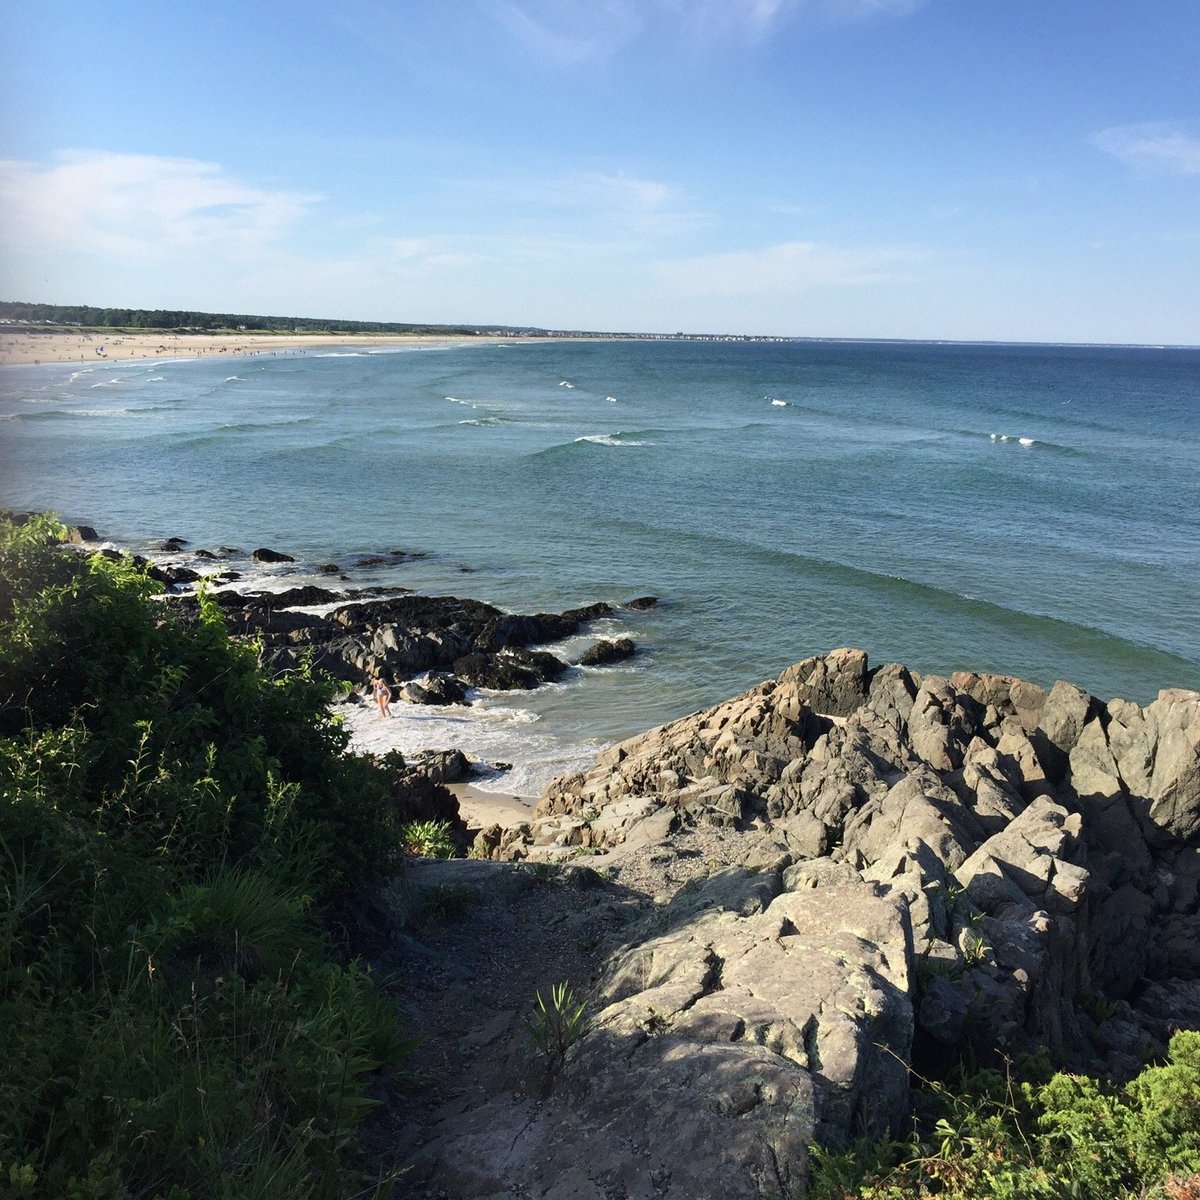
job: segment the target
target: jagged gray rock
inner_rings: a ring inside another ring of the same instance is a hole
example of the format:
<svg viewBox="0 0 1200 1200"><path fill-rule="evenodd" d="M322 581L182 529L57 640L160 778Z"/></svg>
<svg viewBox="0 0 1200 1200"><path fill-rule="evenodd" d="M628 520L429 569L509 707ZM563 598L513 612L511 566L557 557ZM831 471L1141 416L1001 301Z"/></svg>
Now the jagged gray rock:
<svg viewBox="0 0 1200 1200"><path fill-rule="evenodd" d="M1061 680L1049 691L1013 677L965 672L922 678L896 663L872 671L863 652L845 649L797 664L738 697L630 740L602 754L591 771L552 782L533 819L499 854L551 858L564 855L563 829L542 823L571 814L570 846L604 849L617 863L625 840L666 812L674 826L756 830L743 860L771 869L829 856L906 902L926 976L943 979L925 1022L983 1045L1045 1043L1064 1053L1091 1054L1075 1012L1081 994L1135 999L1147 982L1200 976L1200 693L1169 689L1144 708L1117 699L1105 705ZM963 1005L993 1005L993 1017L973 1030Z"/></svg>
<svg viewBox="0 0 1200 1200"><path fill-rule="evenodd" d="M1178 1026L1200 1027L1200 693L1168 690L1147 706L1100 701L1062 681L1048 691L1010 676L964 672L923 678L897 663L871 670L863 652L845 649L799 663L740 696L609 748L591 770L553 781L528 822L479 834L476 854L562 863L584 853L592 867L647 888L636 922L621 899L603 902L626 942L609 956L588 995L590 1023L544 1095L499 1093L480 1108L450 1114L420 1161L417 1178L455 1194L557 1200L618 1194L674 1200L751 1200L804 1192L811 1142L836 1146L861 1133L882 1134L905 1119L909 1059L922 1052L939 1061L969 1045L987 1051L1044 1045L1069 1062L1125 1077ZM480 1036L499 1046L513 1021L501 1018Z"/></svg>

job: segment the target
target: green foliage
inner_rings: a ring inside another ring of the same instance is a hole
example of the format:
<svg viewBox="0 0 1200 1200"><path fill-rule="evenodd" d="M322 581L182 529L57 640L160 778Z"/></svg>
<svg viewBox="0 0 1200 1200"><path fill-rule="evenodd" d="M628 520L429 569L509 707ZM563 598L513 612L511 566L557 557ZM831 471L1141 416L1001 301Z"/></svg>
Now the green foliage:
<svg viewBox="0 0 1200 1200"><path fill-rule="evenodd" d="M402 824L399 831L399 842L404 852L415 856L442 859L453 858L458 851L451 837L451 824L447 821L412 821Z"/></svg>
<svg viewBox="0 0 1200 1200"><path fill-rule="evenodd" d="M326 685L304 673L270 680L258 670L253 649L230 641L216 606L205 604L198 627L185 627L151 599L153 585L127 562L67 553L55 546L63 527L40 518L18 528L0 524L0 933L0 1024L6 1051L0 1058L0 1191L33 1198L337 1196L355 1124L370 1105L366 1079L402 1051L393 1014L364 970L339 964L319 923L321 907L384 868L397 847L386 776L370 763L345 754L345 736L326 714Z"/></svg>
<svg viewBox="0 0 1200 1200"><path fill-rule="evenodd" d="M549 1070L553 1071L561 1065L568 1051L583 1035L586 1029L586 1002L578 1000L567 981L553 985L548 1002L538 991L533 1014L525 1020L525 1025L533 1040L537 1054L545 1060Z"/></svg>
<svg viewBox="0 0 1200 1200"><path fill-rule="evenodd" d="M248 314L219 314L179 310L148 310L48 304L0 300L0 317L30 323L111 329L201 331L232 331L241 330L258 332L319 333L334 331L346 333L435 333L445 335L470 335L476 332L473 327L252 315Z"/></svg>
<svg viewBox="0 0 1200 1200"><path fill-rule="evenodd" d="M1200 1197L1200 1033L1180 1032L1171 1039L1168 1063L1148 1068L1124 1088L1110 1088L1089 1077L1049 1073L1043 1060L1027 1064L1023 1083L995 1071L980 1071L964 1080L956 1092L940 1084L929 1084L936 1111L926 1128L906 1143L857 1147L842 1155L816 1150L812 1200L918 1200L934 1196L949 1200L1042 1200L1134 1200L1154 1196Z"/></svg>

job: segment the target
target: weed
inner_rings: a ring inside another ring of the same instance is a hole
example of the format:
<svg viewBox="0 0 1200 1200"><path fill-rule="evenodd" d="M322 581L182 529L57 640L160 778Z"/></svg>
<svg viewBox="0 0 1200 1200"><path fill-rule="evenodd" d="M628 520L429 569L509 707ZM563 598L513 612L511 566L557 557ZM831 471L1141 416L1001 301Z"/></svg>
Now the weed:
<svg viewBox="0 0 1200 1200"><path fill-rule="evenodd" d="M532 1016L525 1020L525 1025L533 1040L538 1055L546 1060L547 1068L553 1072L561 1066L569 1049L583 1036L586 1028L585 1011L587 1002L578 1000L568 982L564 981L551 987L549 1002L538 991Z"/></svg>
<svg viewBox="0 0 1200 1200"><path fill-rule="evenodd" d="M961 947L964 963L969 967L980 965L987 961L991 948L984 937L978 934L967 933L962 938Z"/></svg>
<svg viewBox="0 0 1200 1200"><path fill-rule="evenodd" d="M400 826L398 833L400 846L404 852L413 856L440 859L449 859L455 857L457 851L451 836L451 824L447 821L411 821Z"/></svg>
<svg viewBox="0 0 1200 1200"><path fill-rule="evenodd" d="M558 865L542 861L524 863L523 870L538 884L548 884L557 880L559 876L559 870Z"/></svg>

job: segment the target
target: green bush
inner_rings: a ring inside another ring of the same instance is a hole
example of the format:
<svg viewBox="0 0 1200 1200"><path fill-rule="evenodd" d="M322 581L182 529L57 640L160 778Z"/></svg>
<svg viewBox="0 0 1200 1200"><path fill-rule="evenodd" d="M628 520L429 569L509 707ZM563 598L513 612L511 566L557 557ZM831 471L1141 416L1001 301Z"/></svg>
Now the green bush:
<svg viewBox="0 0 1200 1200"><path fill-rule="evenodd" d="M414 856L447 859L453 858L457 853L457 848L454 843L449 821L409 821L400 827L399 842L405 852Z"/></svg>
<svg viewBox="0 0 1200 1200"><path fill-rule="evenodd" d="M1045 1061L1032 1064L1023 1083L994 1071L980 1071L964 1080L956 1092L941 1084L929 1085L934 1111L925 1131L905 1143L859 1147L841 1156L818 1150L811 1196L816 1200L919 1200L934 1196L947 1200L1061 1200L1145 1200L1150 1197L1200 1197L1200 1032L1179 1032L1171 1039L1167 1063L1147 1068L1125 1088L1108 1087L1089 1077L1060 1073L1046 1078Z"/></svg>
<svg viewBox="0 0 1200 1200"><path fill-rule="evenodd" d="M366 1079L402 1051L393 1012L362 968L340 963L319 918L325 906L385 869L398 849L387 778L371 762L346 754L346 736L327 714L328 686L303 672L270 679L258 668L255 647L230 641L216 605L202 602L200 622L186 626L153 598L154 585L127 561L69 553L55 545L64 529L43 517L20 527L0 525L0 949L0 1023L7 1051L0 1058L0 1191L33 1198L335 1196L342 1185L354 1126L369 1106Z"/></svg>

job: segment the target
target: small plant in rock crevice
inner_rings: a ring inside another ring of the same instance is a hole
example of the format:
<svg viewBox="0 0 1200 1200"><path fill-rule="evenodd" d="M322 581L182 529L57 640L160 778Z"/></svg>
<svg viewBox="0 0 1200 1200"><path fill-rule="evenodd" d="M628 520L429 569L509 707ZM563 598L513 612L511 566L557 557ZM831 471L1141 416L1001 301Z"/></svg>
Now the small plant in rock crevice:
<svg viewBox="0 0 1200 1200"><path fill-rule="evenodd" d="M586 1029L586 1002L578 999L567 981L552 986L548 1001L539 991L536 996L534 1013L524 1023L533 1040L538 1056L544 1059L549 1070L554 1072L561 1066L570 1048L580 1040Z"/></svg>
<svg viewBox="0 0 1200 1200"><path fill-rule="evenodd" d="M402 851L413 856L441 859L449 859L455 857L457 851L451 835L451 824L447 821L411 821L401 825L399 832L399 840Z"/></svg>

